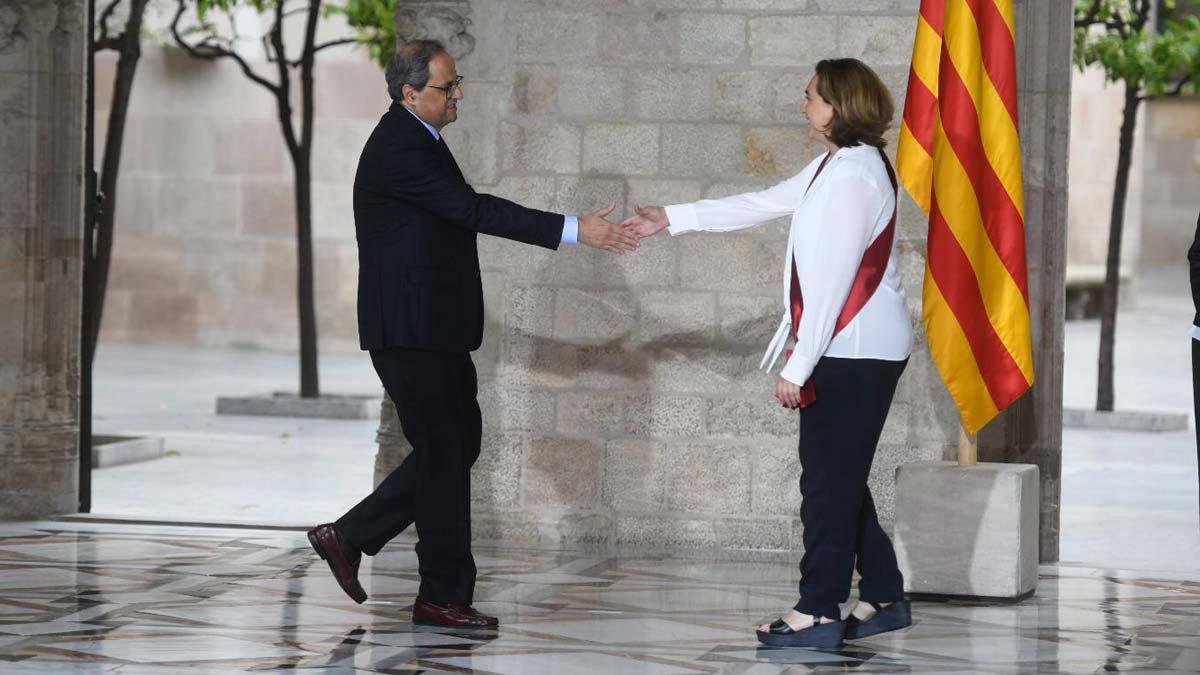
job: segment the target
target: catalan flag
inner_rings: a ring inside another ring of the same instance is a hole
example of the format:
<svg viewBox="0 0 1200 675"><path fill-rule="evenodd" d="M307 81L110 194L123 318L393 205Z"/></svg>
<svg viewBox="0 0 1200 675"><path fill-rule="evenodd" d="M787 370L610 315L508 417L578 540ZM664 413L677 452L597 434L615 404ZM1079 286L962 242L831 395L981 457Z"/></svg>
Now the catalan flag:
<svg viewBox="0 0 1200 675"><path fill-rule="evenodd" d="M1018 118L1013 0L922 0L897 156L898 174L909 192L930 217L923 298L924 322L933 358L969 432L974 434L1031 387L1034 381L1024 227L1023 183Z"/></svg>

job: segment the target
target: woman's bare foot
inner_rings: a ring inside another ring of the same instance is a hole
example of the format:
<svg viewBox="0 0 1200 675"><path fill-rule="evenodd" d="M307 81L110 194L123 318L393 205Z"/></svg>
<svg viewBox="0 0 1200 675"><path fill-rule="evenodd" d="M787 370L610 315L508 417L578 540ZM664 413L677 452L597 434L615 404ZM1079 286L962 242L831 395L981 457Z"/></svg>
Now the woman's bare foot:
<svg viewBox="0 0 1200 675"><path fill-rule="evenodd" d="M809 615L802 614L793 608L780 618L794 631L798 631L810 627L814 624L814 617ZM760 632L768 632L770 628L769 624L760 624L755 629ZM825 617L821 617L819 622L823 624L826 623L832 623L833 621Z"/></svg>
<svg viewBox="0 0 1200 675"><path fill-rule="evenodd" d="M861 622L865 622L874 616L877 612L874 606L869 602L858 601L850 613ZM887 603L878 603L881 609L893 604L889 602Z"/></svg>

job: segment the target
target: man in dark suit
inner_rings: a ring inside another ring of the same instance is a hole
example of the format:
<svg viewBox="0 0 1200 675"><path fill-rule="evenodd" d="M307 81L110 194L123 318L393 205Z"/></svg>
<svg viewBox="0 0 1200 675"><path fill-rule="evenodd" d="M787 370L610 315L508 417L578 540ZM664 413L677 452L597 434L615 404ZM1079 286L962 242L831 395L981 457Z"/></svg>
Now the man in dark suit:
<svg viewBox="0 0 1200 675"><path fill-rule="evenodd" d="M471 552L470 470L480 451L481 420L476 398L476 373L469 353L481 346L484 312L476 238L480 232L555 250L562 243L582 243L617 253L637 248L637 238L606 218L613 206L577 218L530 209L490 195L476 193L465 180L440 132L456 119L463 90L453 59L438 42L416 39L398 49L386 71L393 103L364 146L354 184L354 212L359 254L358 316L360 339L396 409L404 433L414 450L372 493L335 522L321 525L308 532L311 544L330 567L341 587L358 603L367 597L356 576L362 554L373 555L411 524L416 523L420 540L416 547L421 584L412 614L415 623L460 627L491 627L499 622L472 608L476 568Z"/></svg>
<svg viewBox="0 0 1200 675"><path fill-rule="evenodd" d="M1188 251L1188 257L1190 272L1190 283L1195 312L1191 333L1194 403L1194 422L1196 426L1197 442L1197 461L1200 466L1200 216L1198 216L1194 240Z"/></svg>

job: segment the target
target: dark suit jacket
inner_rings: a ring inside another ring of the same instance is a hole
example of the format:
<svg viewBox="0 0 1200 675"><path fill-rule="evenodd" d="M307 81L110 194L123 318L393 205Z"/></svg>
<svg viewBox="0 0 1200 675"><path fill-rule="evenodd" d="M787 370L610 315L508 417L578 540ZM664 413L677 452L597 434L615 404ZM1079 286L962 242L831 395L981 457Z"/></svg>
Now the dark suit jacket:
<svg viewBox="0 0 1200 675"><path fill-rule="evenodd" d="M489 195L476 193L465 180L444 141L435 140L417 118L395 102L371 134L360 157L353 192L355 222L359 256L358 319L361 348L366 350L397 347L454 352L472 351L479 347L482 337L484 310L476 239L479 232L556 250L561 240L564 216L532 209Z"/></svg>
<svg viewBox="0 0 1200 675"><path fill-rule="evenodd" d="M1193 325L1200 326L1200 216L1198 216L1197 227L1194 240L1188 252L1188 258L1190 270L1190 281L1192 294L1195 310L1195 315Z"/></svg>

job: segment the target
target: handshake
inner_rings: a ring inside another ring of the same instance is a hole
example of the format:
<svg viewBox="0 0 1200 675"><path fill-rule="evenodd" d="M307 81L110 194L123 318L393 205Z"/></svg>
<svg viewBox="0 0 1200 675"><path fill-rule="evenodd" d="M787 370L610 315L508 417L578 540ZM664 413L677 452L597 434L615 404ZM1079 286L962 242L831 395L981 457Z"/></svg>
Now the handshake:
<svg viewBox="0 0 1200 675"><path fill-rule="evenodd" d="M641 239L654 235L667 227L669 223L665 209L660 206L636 207L634 215L619 223L615 223L605 219L615 208L615 203L579 218L579 242L592 247L618 253L637 250Z"/></svg>

